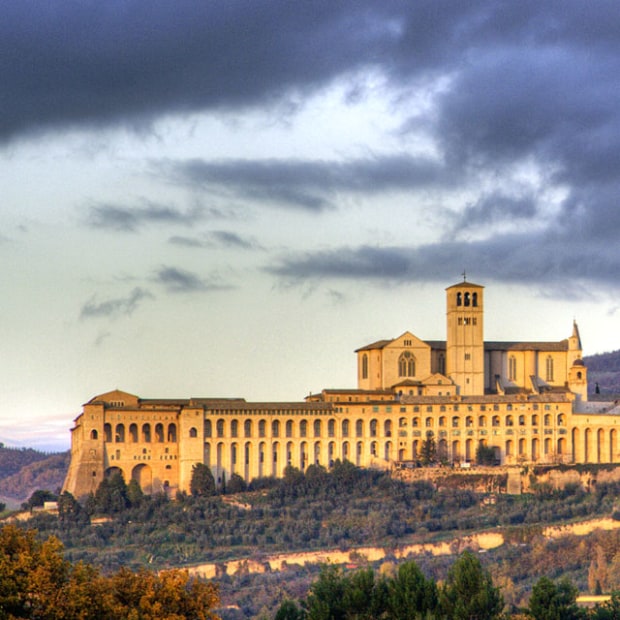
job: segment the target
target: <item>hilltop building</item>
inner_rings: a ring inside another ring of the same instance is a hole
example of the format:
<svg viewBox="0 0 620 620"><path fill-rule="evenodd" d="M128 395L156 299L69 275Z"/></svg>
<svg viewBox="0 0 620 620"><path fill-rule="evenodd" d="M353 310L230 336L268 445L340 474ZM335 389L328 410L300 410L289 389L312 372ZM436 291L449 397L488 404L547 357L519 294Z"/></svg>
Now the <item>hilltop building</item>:
<svg viewBox="0 0 620 620"><path fill-rule="evenodd" d="M576 322L569 337L558 342L484 342L484 287L464 280L446 289L447 332L445 341L425 341L408 331L395 339L378 341L357 349L358 370L357 389L327 389L300 402L247 402L243 399L145 399L117 390L96 396L86 403L72 430L72 459L64 488L79 497L95 490L105 475L121 470L126 480L136 479L146 492L189 490L192 468L198 462L210 466L216 480L229 479L234 472L247 479L266 476L282 476L287 464L303 469L312 464L329 465L339 458L366 467L391 467L418 461L424 441L433 439L439 459L451 463L472 462L480 443L492 448L500 464L620 462L619 428L620 408L616 403L587 402L587 370L582 359L582 346Z"/></svg>

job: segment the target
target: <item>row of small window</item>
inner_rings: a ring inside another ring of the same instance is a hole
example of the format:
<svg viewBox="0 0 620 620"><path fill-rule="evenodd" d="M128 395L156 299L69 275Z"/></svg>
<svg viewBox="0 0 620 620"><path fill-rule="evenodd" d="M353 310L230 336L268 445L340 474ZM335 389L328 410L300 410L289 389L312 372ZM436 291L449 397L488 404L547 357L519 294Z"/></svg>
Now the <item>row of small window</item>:
<svg viewBox="0 0 620 620"><path fill-rule="evenodd" d="M452 405L439 405L439 411L442 412L452 411L455 412L459 412L462 407L458 404ZM424 406L414 405L412 409L414 413L418 413L424 409ZM500 404L493 404L493 406L488 406L488 410L500 411ZM430 413L435 410L433 405L425 405L425 411ZM474 405L465 405L464 409L469 412L474 412ZM506 411L513 411L513 405L511 402L505 405ZM380 406L376 405L372 407L373 414L380 412ZM482 403L479 407L479 411L487 411L487 405ZM537 411L539 407L538 403L532 403L531 406L532 410ZM385 406L385 413L392 413L392 406ZM551 409L551 405L545 403L544 410L548 411ZM406 407L400 407L400 412L402 413L406 412Z"/></svg>
<svg viewBox="0 0 620 620"><path fill-rule="evenodd" d="M133 423L129 425L127 438L130 442L135 443L142 442L149 443L153 441L160 443L177 441L177 429L176 424L172 423L168 424L167 428L161 423L156 424L152 433L152 425L148 423L142 424L140 429L137 424ZM126 434L125 425L121 423L117 424L114 428L114 435L112 425L107 422L104 426L104 440L109 443L113 441L117 443L124 443L126 440ZM97 429L92 429L90 433L90 439L96 440L100 437Z"/></svg>
<svg viewBox="0 0 620 620"><path fill-rule="evenodd" d="M323 420L314 420L311 426L307 420L301 420L298 424L298 436L303 438L308 436L311 427L314 438L321 438L323 434ZM228 437L235 438L239 437L240 424L238 420L230 420L230 432L226 433L226 420L218 419L215 425L216 436L221 438ZM459 416L453 416L451 420L451 428L458 428L463 420L465 427L474 427L474 416L468 416L463 419ZM378 435L379 429L379 421L372 418L368 423L369 436L373 437ZM341 425L341 437L349 437L353 426L349 420L342 420ZM253 420L246 420L243 425L244 437L249 438L253 437ZM284 423L285 437L290 438L295 436L294 422L289 420ZM360 419L355 422L355 437L364 437L365 421ZM281 429L281 424L278 419L271 422L271 437L280 437ZM332 419L327 421L327 437L336 437L336 421ZM258 437L263 438L267 436L267 424L266 420L259 420L258 425ZM384 420L383 425L383 435L389 438L392 434L393 425L391 420ZM206 438L211 438L213 434L213 425L211 420L205 420L204 432ZM510 427L515 425L515 419L511 414L504 417L504 425ZM543 420L544 426L551 426L553 422L552 414L545 414ZM539 416L535 414L529 417L530 426L539 426ZM487 417L483 415L477 418L477 426L482 427L487 426ZM565 414L559 414L556 419L557 426L564 426L566 422ZM414 416L411 421L412 427L416 428L421 427L422 419ZM500 415L491 417L491 426L496 427L501 425ZM434 427L435 418L428 416L424 421L426 428ZM526 426L526 416L521 415L516 418L516 423L520 426ZM444 415L437 419L438 426L443 427L447 426L447 419ZM398 427L403 428L407 426L407 420L404 416L398 420ZM190 432L190 437L197 437L197 431L194 427Z"/></svg>

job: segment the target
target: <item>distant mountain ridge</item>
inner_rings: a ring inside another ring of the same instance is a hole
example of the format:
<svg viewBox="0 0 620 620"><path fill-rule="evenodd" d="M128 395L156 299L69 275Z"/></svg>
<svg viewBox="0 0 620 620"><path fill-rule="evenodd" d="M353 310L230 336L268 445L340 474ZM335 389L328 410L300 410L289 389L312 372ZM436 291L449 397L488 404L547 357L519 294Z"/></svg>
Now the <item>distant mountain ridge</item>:
<svg viewBox="0 0 620 620"><path fill-rule="evenodd" d="M55 492L61 488L68 469L70 458L70 452L48 454L29 448L9 448L0 443L0 496L21 500L26 500L36 489L43 489Z"/></svg>
<svg viewBox="0 0 620 620"><path fill-rule="evenodd" d="M596 386L598 383L600 396L618 397L620 394L620 350L583 357L588 370L589 394L596 394Z"/></svg>

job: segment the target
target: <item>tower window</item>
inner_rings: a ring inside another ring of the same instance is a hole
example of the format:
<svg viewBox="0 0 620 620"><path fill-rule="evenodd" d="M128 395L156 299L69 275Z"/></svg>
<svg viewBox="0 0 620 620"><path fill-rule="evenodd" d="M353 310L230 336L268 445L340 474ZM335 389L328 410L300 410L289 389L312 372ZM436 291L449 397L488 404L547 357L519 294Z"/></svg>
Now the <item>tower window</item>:
<svg viewBox="0 0 620 620"><path fill-rule="evenodd" d="M477 307L478 305L478 299L477 292L474 292L472 295L472 306Z"/></svg>
<svg viewBox="0 0 620 620"><path fill-rule="evenodd" d="M368 356L367 354L363 354L362 359L362 376L363 380L368 378Z"/></svg>
<svg viewBox="0 0 620 620"><path fill-rule="evenodd" d="M470 293L468 292L467 291L464 295L464 306L470 306Z"/></svg>
<svg viewBox="0 0 620 620"><path fill-rule="evenodd" d="M551 382L555 381L554 380L554 362L553 357L549 355L546 359L546 381Z"/></svg>
<svg viewBox="0 0 620 620"><path fill-rule="evenodd" d="M400 355L398 362L398 371L400 377L411 377L415 376L415 358L410 352L406 351Z"/></svg>
<svg viewBox="0 0 620 620"><path fill-rule="evenodd" d="M456 302L457 306L461 306L462 304L462 294L459 292L458 291L456 298Z"/></svg>
<svg viewBox="0 0 620 620"><path fill-rule="evenodd" d="M516 380L517 372L517 364L515 356L511 356L508 361L508 377L510 381L514 381Z"/></svg>

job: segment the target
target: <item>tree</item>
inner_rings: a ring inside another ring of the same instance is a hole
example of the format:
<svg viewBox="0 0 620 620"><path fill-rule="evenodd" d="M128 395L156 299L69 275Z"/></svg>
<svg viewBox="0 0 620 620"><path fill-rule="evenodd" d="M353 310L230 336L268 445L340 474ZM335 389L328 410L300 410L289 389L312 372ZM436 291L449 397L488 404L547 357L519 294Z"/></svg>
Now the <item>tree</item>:
<svg viewBox="0 0 620 620"><path fill-rule="evenodd" d="M346 587L346 581L342 569L332 565L326 565L321 569L318 579L314 581L310 587L309 593L304 604L308 620L345 620L347 616L344 602L344 598Z"/></svg>
<svg viewBox="0 0 620 620"><path fill-rule="evenodd" d="M247 485L245 481L239 474L233 473L230 478L227 488L227 493L232 494L243 492L247 490Z"/></svg>
<svg viewBox="0 0 620 620"><path fill-rule="evenodd" d="M427 580L415 562L411 561L404 563L399 566L396 576L388 582L388 601L389 617L395 620L407 620L417 614L421 616L431 613L436 613L438 605L438 591L435 581L431 579Z"/></svg>
<svg viewBox="0 0 620 620"><path fill-rule="evenodd" d="M537 581L532 590L527 613L535 620L578 620L586 617L577 605L576 600L578 593L577 588L566 578L560 580L557 584L544 575Z"/></svg>
<svg viewBox="0 0 620 620"><path fill-rule="evenodd" d="M211 496L216 494L216 487L214 478L210 468L206 465L202 463L196 463L192 469L192 474L190 482L190 491L193 496Z"/></svg>
<svg viewBox="0 0 620 620"><path fill-rule="evenodd" d="M436 461L436 443L434 437L433 431L428 431L426 434L426 439L422 443L420 452L421 460L424 465L427 465Z"/></svg>
<svg viewBox="0 0 620 620"><path fill-rule="evenodd" d="M480 465L495 465L496 459L495 455L495 451L493 447L487 446L481 442L478 446L476 450L476 463Z"/></svg>
<svg viewBox="0 0 620 620"><path fill-rule="evenodd" d="M304 616L303 610L299 608L295 602L291 600L287 599L282 602L275 615L274 620L303 620Z"/></svg>
<svg viewBox="0 0 620 620"><path fill-rule="evenodd" d="M484 570L478 558L469 551L465 551L449 569L446 581L440 593L440 609L450 620L492 620L500 618L504 604L499 588L494 586L489 572Z"/></svg>
<svg viewBox="0 0 620 620"><path fill-rule="evenodd" d="M611 599L601 605L596 606L591 616L591 620L620 620L620 591L613 591L611 597Z"/></svg>

